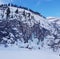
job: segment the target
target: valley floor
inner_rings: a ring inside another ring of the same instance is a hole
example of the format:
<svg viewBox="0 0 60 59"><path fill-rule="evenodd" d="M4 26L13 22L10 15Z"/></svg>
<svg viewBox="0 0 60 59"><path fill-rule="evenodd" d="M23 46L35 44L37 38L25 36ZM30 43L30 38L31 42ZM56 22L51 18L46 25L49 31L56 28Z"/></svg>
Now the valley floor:
<svg viewBox="0 0 60 59"><path fill-rule="evenodd" d="M52 53L49 53L45 51L37 50L31 50L20 48L21 49L16 48L18 49L12 48L13 49L7 48L0 48L0 59L60 59L60 56L56 54Z"/></svg>

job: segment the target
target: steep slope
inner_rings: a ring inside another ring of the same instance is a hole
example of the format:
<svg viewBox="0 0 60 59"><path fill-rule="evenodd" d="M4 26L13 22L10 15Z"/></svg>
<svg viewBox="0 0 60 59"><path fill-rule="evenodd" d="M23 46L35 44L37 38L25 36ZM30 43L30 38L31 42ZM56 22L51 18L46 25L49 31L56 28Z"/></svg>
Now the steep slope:
<svg viewBox="0 0 60 59"><path fill-rule="evenodd" d="M49 20L55 29L57 31L60 31L60 18L52 17L48 17L47 19ZM59 34L60 32L58 32ZM57 34L57 33L56 32L56 34Z"/></svg>
<svg viewBox="0 0 60 59"><path fill-rule="evenodd" d="M55 49L60 49L60 18L52 17L50 17L46 18L50 21L54 29L55 29L53 34L54 38L54 44L52 46L54 47L55 45Z"/></svg>
<svg viewBox="0 0 60 59"><path fill-rule="evenodd" d="M5 47L14 46L12 45L17 46L21 48L25 48L32 49L32 48L37 49L35 48L40 49L43 47L44 48L48 48L46 49L51 48L55 51L59 49L60 47L59 48L60 44L60 38L56 38L56 37L58 34L59 33L57 29L56 31L57 27L56 29L54 24L52 24L54 23L48 20L43 16L40 14L29 9L26 9L19 7L20 8L12 6L2 5L4 6L0 6L0 45L4 45Z"/></svg>

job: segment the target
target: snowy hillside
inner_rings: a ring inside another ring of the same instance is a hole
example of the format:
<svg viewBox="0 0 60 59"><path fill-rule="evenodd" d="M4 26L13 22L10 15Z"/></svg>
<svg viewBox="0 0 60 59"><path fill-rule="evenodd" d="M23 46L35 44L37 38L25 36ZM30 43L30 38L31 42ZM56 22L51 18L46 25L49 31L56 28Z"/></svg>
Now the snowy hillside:
<svg viewBox="0 0 60 59"><path fill-rule="evenodd" d="M56 52L60 51L59 48L60 50L60 26L59 22L60 20L59 19L52 21L51 22L51 18L46 19L48 18L46 18L42 15L37 12L35 12L31 10L20 6L21 7L16 7L15 5L11 6L7 5L9 6L5 5L1 5L0 8L0 47L16 47L20 48L35 49L46 49L51 50L55 52Z"/></svg>

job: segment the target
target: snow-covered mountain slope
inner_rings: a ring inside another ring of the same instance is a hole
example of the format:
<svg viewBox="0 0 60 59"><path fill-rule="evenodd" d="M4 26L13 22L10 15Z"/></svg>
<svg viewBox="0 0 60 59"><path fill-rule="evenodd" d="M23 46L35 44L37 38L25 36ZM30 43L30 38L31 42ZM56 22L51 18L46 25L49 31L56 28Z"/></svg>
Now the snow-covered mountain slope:
<svg viewBox="0 0 60 59"><path fill-rule="evenodd" d="M39 14L37 14L37 12L35 13L25 9L23 8L18 8L19 11L19 14L17 15L16 16L19 16L20 15L23 16L22 13L25 12L26 16L27 19L25 20L25 18L24 17L21 19L23 22L28 23L28 25L30 25L33 26L34 23L39 23L40 22L40 26L41 26L47 29L51 29L51 27L49 26L49 22L46 20L46 18L45 18L42 15L40 16ZM11 12L10 15L12 17L12 14L15 19L15 17L14 16L15 16L15 11L16 11L17 7L13 7L13 6L11 7L10 5L9 7ZM2 11L0 15L2 16L0 18L3 16L1 14L3 14L4 13L4 16L6 18L6 10L8 7L5 6L4 7L0 7L1 10L0 11ZM33 20L30 21L29 23L29 17L28 17L30 13L30 18L32 18ZM5 11L3 12L3 11ZM31 24L30 23L31 22ZM6 8L6 9L5 8ZM5 9L5 10L4 9ZM33 18L34 18L34 19ZM11 20L11 19L10 20ZM34 19L35 19L35 20Z"/></svg>
<svg viewBox="0 0 60 59"><path fill-rule="evenodd" d="M57 51L58 50L59 52L60 46L60 28L59 30L60 26L59 28L60 25L55 23L54 22L53 20L52 23L49 19L48 21L47 18L46 18L42 15L29 9L28 9L21 7L9 6L5 5L1 5L0 8L0 45L7 47L12 46L10 47L15 46L22 48L35 49L40 49L44 48L49 49L51 48L53 51ZM58 25L58 27L56 26Z"/></svg>
<svg viewBox="0 0 60 59"><path fill-rule="evenodd" d="M55 22L60 25L60 18L54 17L47 17L48 20L52 22Z"/></svg>
<svg viewBox="0 0 60 59"><path fill-rule="evenodd" d="M59 44L59 47L55 47L57 48L55 49L60 48L60 22L60 18L52 17L50 17L46 18L50 21L52 25L55 30L52 31L54 31L53 35L55 38L54 37L55 46L58 46Z"/></svg>
<svg viewBox="0 0 60 59"><path fill-rule="evenodd" d="M49 20L55 29L55 30L60 31L60 18L52 17L48 17L47 19ZM57 34L57 33L56 32L56 34Z"/></svg>

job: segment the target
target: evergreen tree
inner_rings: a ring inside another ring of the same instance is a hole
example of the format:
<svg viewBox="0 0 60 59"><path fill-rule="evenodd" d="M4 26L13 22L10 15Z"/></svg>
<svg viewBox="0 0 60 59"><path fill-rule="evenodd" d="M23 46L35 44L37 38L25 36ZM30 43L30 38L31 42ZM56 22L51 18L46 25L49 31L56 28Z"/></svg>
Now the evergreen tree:
<svg viewBox="0 0 60 59"><path fill-rule="evenodd" d="M25 9L23 12L23 16L25 16Z"/></svg>
<svg viewBox="0 0 60 59"><path fill-rule="evenodd" d="M7 5L10 6L10 3Z"/></svg>
<svg viewBox="0 0 60 59"><path fill-rule="evenodd" d="M18 9L14 12L18 14Z"/></svg>
<svg viewBox="0 0 60 59"><path fill-rule="evenodd" d="M6 17L8 18L10 13L10 8L8 6L6 13Z"/></svg>

